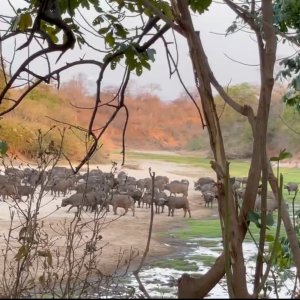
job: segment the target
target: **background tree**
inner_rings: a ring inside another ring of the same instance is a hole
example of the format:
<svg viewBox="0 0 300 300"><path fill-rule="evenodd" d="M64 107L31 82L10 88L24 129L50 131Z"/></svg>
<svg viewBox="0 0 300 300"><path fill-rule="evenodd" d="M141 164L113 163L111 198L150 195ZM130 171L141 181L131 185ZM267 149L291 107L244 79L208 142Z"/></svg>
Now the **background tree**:
<svg viewBox="0 0 300 300"><path fill-rule="evenodd" d="M2 48L8 39L21 37L21 43L17 41L15 53L29 53L17 69L11 67L14 63L14 55L11 61L3 61L10 66L6 83L0 95L0 101L11 100L11 106L0 113L4 115L20 104L26 94L43 82L49 83L55 81L59 87L61 73L65 70L81 64L93 65L99 69L99 75L96 86L96 94L90 121L86 129L93 142L87 154L75 169L75 173L92 155L100 138L120 111L124 110L126 115L123 134L123 153L125 158L125 136L129 113L124 96L132 71L141 76L145 68L150 69L155 57L155 50L153 46L160 38L164 43L171 74L179 75L176 60L170 52L167 31L173 31L175 37L181 35L187 42L193 67L196 87L201 100L201 109L194 101L203 125L207 130L214 159L211 164L217 175L219 195L219 210L223 236L224 251L208 273L197 279L184 275L179 282L179 297L203 298L226 273L229 296L242 298L257 297L265 283L268 270L263 272L266 223L266 198L268 181L280 205L280 212L288 238L297 272L297 277L300 278L300 253L298 241L286 207L281 195L279 181L273 173L267 153L267 142L268 122L274 84L274 67L276 59L277 35L283 36L289 41L297 45L299 40L299 25L297 17L299 10L299 6L296 1L232 1L223 1L238 17L226 33L237 31L242 26L253 32L256 36L260 65L260 89L257 107L252 107L247 98L241 103L226 93L215 77L210 67L199 32L195 27L192 15L202 13L209 8L211 1L184 0L160 1L153 0L127 1L112 0L105 3L95 0L51 0L32 1L27 1L23 9L15 10L14 17L3 16L2 22L8 26L1 38ZM230 183L230 166L224 143L219 117L212 91L212 86L216 89L228 107L246 118L251 128L253 140L248 182L242 207L237 209ZM248 291L242 244L249 225L248 215L253 209L261 178L262 184L262 212L260 237L253 291ZM109 68L116 69L120 64L124 66L123 78L116 96L108 100L101 99L101 91L103 78ZM59 67L55 67L54 61L60 61L77 45L86 45L99 52L100 60L90 60L82 58ZM296 75L290 84L296 93L291 98L288 94L289 104L298 105L298 75L299 69L295 60L286 60L284 64L290 70L282 75L288 78L293 71ZM112 112L105 125L98 131L94 128L97 111L105 106L110 107ZM19 82L26 82L25 91L16 99L9 99L8 92ZM103 50L90 43L87 33L92 33L105 43ZM48 66L47 71L43 74L37 69L32 68L33 63L41 60ZM81 12L85 9L93 10L96 16L91 25ZM131 27L127 22L129 16L135 15L138 21ZM88 29L76 20L79 16ZM38 46L39 50L33 50L33 44ZM273 260L267 261L269 266Z"/></svg>

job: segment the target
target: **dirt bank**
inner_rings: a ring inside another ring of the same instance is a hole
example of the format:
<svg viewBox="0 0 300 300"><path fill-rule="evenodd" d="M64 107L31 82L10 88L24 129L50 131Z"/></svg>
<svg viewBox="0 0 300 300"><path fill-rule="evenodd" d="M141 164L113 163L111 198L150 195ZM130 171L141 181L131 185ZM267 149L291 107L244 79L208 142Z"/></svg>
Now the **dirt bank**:
<svg viewBox="0 0 300 300"><path fill-rule="evenodd" d="M104 267L109 271L116 260L116 255L121 249L128 253L131 248L137 251L141 254L136 258L135 263L139 262L146 245L148 236L151 212L149 208L137 208L135 218L130 211L124 216L116 220L103 230L103 239L107 238L109 241L107 248L103 250L104 262ZM133 176L137 178L142 178L149 177L149 168L157 175L163 175L167 176L172 180L179 179L186 179L190 181L189 190L189 199L192 215L192 219L203 219L208 217L217 215L217 206L215 202L213 209L204 207L204 203L200 192L194 190L194 181L203 176L210 176L214 177L214 173L209 170L171 163L152 161L139 161L127 160L126 166L119 169L125 171L129 176ZM163 237L163 233L185 226L183 215L183 210L176 210L174 217L168 217L166 211L162 214L155 214L154 218L152 238L148 256L149 261L154 258L163 256L173 252L174 248ZM114 218L110 213L109 218Z"/></svg>

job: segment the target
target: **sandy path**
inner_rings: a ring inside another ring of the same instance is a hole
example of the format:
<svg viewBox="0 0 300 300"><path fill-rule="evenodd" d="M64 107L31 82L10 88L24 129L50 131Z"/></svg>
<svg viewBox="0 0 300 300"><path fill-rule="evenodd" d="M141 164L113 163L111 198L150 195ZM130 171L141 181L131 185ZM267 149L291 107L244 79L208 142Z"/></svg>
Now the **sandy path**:
<svg viewBox="0 0 300 300"><path fill-rule="evenodd" d="M131 249L140 254L133 260L135 264L139 262L141 258L146 245L150 220L150 209L142 208L136 208L136 213L133 218L131 210L124 216L119 217L123 210L119 208L119 216L114 216L112 211L108 212L105 221L110 226L104 225L101 231L102 238L101 243L103 247L100 262L103 273L109 273L115 270L117 264L120 257L120 253L124 254L122 263L129 259ZM194 190L194 181L203 176L214 176L213 171L182 165L178 165L171 163L152 161L139 161L127 160L127 166L118 169L118 171L123 170L130 176L141 178L149 177L149 167L157 175L163 175L168 176L170 180L180 179L186 179L190 181L189 190L189 198L192 216L193 219L200 219L217 214L216 203L214 204L214 208L205 208L200 192ZM156 214L154 218L153 231L153 235L147 260L170 253L175 250L163 240L160 233L184 226L183 217L183 210L175 210L175 217L168 217L165 209L165 214ZM50 228L49 223L56 227L65 219L70 222L74 216L75 208L68 213L67 212L68 207L61 208L55 211L55 207L60 206L62 197L52 198L48 195L44 201L51 201L42 208L40 216L45 216L54 211L53 213L46 218L44 223L45 229L49 235L55 236L55 234ZM2 238L9 228L10 216L7 203L0 202L0 237ZM111 165L99 165L101 170L107 172L111 170Z"/></svg>

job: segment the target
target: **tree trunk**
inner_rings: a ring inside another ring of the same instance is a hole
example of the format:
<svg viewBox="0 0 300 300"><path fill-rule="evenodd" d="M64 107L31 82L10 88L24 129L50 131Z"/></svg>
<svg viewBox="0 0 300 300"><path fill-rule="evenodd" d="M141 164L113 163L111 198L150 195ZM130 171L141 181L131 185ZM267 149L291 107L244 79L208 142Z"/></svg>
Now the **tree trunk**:
<svg viewBox="0 0 300 300"><path fill-rule="evenodd" d="M227 278L229 293L231 297L248 298L249 296L247 289L246 276L243 253L241 235L239 231L238 222L233 194L229 182L230 175L227 169L228 165L226 157L218 116L216 110L210 82L210 69L207 60L199 35L194 29L190 13L188 9L188 1L181 0L176 2L177 21L185 33L190 51L190 55L194 70L195 80L200 96L205 119L210 139L211 148L214 154L215 162L212 162L212 166L217 173L219 194L219 201L225 203L220 210L221 214L220 217L221 221L224 225L224 234L223 239L225 252L224 253L225 270ZM211 282L214 286L220 279L216 274L212 274L211 278L216 278L217 282ZM223 276L224 269L220 270L216 270L218 274ZM180 285L182 288L185 282L183 278Z"/></svg>
<svg viewBox="0 0 300 300"><path fill-rule="evenodd" d="M211 146L215 160L212 165L217 174L219 186L219 206L221 224L224 224L224 233L223 237L224 251L209 271L200 278L193 278L185 274L178 280L178 298L203 298L221 279L224 275L231 276L231 280L227 282L230 297L249 298L256 298L259 290L255 291L253 295L249 294L247 289L246 274L242 246L249 224L246 220L249 211L253 210L262 169L265 188L263 198L266 199L266 183L269 163L266 151L266 138L270 104L274 81L273 74L276 55L276 37L273 23L272 0L262 1L263 35L258 27L254 26L254 21L249 25L254 28L257 35L260 58L261 74L261 88L257 115L254 119L248 116L253 132L253 154L250 166L244 201L239 217L235 212L233 197L231 190L227 185L230 175L226 171L227 162L218 118L215 107L211 89L210 70L201 42L199 35L194 29L188 8L187 1L172 1L177 20L184 32L189 46L191 59L194 69L196 85L199 92L210 139ZM299 247L296 243L295 234L291 232L290 221L286 208L283 207L283 218L286 230L290 232L294 252L299 252ZM263 261L261 256L258 260L256 282L257 287L261 279ZM265 243L261 238L261 248ZM299 256L295 253L296 263Z"/></svg>

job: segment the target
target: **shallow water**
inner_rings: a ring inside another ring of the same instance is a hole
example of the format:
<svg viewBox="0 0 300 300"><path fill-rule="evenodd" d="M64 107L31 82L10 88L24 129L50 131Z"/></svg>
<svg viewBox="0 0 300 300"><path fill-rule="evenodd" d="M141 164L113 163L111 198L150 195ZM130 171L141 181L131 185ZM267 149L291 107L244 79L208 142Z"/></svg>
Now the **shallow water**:
<svg viewBox="0 0 300 300"><path fill-rule="evenodd" d="M169 268L152 267L150 266L144 267L140 273L140 278L151 298L177 298L177 292L176 281L183 273L194 274L204 274L210 269L200 261L192 258L206 255L216 258L222 253L222 244L220 239L199 238L191 241L190 240L188 253L182 255L182 259L187 262L195 262L198 267L198 271L181 271ZM243 246L245 257L245 263L249 280L254 277L255 263L254 256L256 252L254 243L244 242ZM205 298L229 298L225 278L223 278ZM281 298L288 298L292 297L286 292L289 289L293 289L294 283L295 268L292 268L289 278L284 282L285 286L278 288L278 296ZM139 290L138 284L133 275L127 277L124 283L130 291L134 291L136 292L131 294L131 298L138 298L141 293ZM123 292L109 295L108 298L113 297L126 298L124 290ZM208 242L215 242L215 246L209 248L201 246L201 242ZM271 298L277 298L275 293L273 291L269 291L267 295ZM249 281L247 290L252 291L253 286ZM279 286L280 282L278 279L277 283Z"/></svg>

